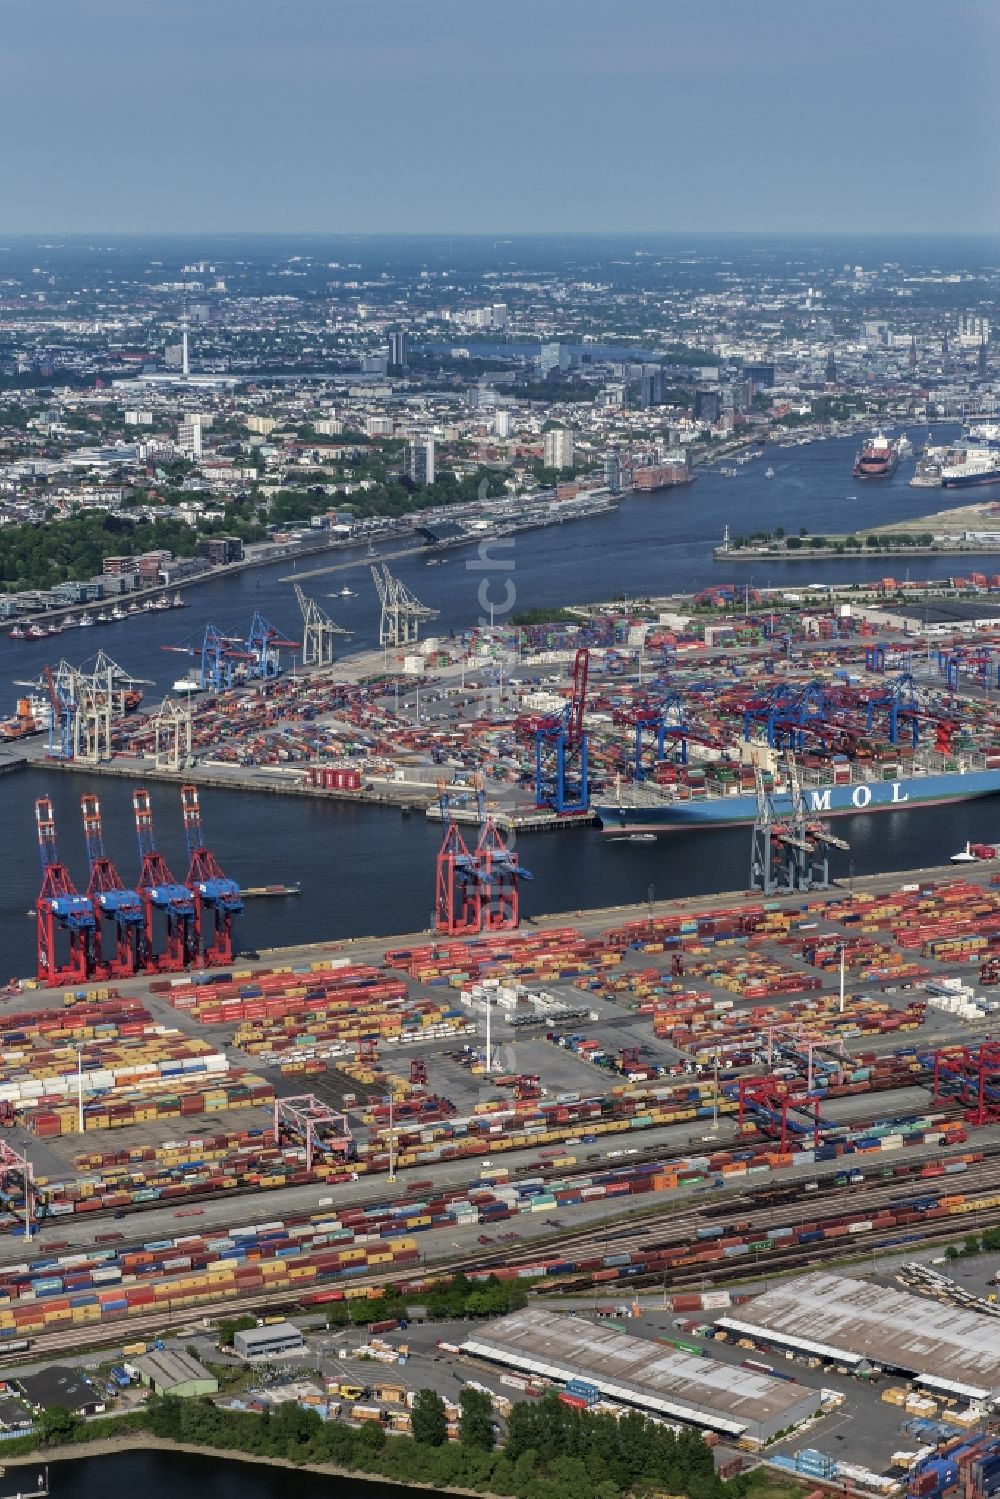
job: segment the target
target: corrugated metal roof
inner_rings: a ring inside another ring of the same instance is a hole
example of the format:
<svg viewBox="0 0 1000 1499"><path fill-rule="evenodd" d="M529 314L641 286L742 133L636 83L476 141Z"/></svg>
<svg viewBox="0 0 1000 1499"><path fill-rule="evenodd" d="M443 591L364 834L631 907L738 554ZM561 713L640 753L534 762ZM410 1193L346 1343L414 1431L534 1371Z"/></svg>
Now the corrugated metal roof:
<svg viewBox="0 0 1000 1499"><path fill-rule="evenodd" d="M765 1435L806 1418L818 1408L819 1392L706 1357L689 1354L576 1317L531 1309L502 1319L475 1333L462 1346L465 1351L559 1380L584 1377L606 1396L734 1435L747 1431L756 1436L760 1427Z"/></svg>
<svg viewBox="0 0 1000 1499"><path fill-rule="evenodd" d="M135 1359L134 1363L141 1373L161 1388L195 1381L214 1380L214 1376L187 1352L180 1350L154 1350Z"/></svg>
<svg viewBox="0 0 1000 1499"><path fill-rule="evenodd" d="M982 1397L1000 1395L1000 1323L980 1315L851 1277L816 1272L770 1290L742 1308L738 1317L719 1317L718 1325L767 1336L791 1346L836 1356L841 1354L899 1368L961 1393Z"/></svg>

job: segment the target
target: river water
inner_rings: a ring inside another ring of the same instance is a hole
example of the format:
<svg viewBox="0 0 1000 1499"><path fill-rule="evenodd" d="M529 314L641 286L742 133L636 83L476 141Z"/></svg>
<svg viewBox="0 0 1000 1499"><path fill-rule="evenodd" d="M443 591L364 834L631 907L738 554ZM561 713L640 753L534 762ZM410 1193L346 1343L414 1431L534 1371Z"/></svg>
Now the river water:
<svg viewBox="0 0 1000 1499"><path fill-rule="evenodd" d="M102 1499L142 1493L145 1499L177 1499L181 1495L201 1494L216 1499L307 1499L413 1499L414 1490L376 1480L315 1474L279 1467L160 1450L148 1452L127 1452L115 1456L54 1463L49 1468L49 1489L52 1499ZM429 1490L422 1490L428 1499L445 1499Z"/></svg>
<svg viewBox="0 0 1000 1499"><path fill-rule="evenodd" d="M908 488L909 461L886 483L861 485L849 477L856 440L840 439L775 452L740 469L735 480L704 471L690 487L625 501L616 514L520 536L489 578L494 599L502 600L510 576L521 608L684 590L732 579L800 588L810 582L883 576L888 565L875 559L726 566L710 556L727 522L734 534L751 529L866 530L921 514L952 499L946 491ZM301 897L250 901L239 931L242 946L254 948L328 938L422 930L429 924L439 826L417 814L248 792L205 791L201 796L206 833L224 868L245 885L301 880ZM592 828L521 839L521 859L534 875L521 900L527 914L646 900L651 884L658 899L744 887L750 852L749 829L677 832L646 845L611 841ZM206 622L245 629L254 608L294 635L296 611L285 562L189 589L190 608L64 635L51 644L0 641L0 690L37 673L55 645L76 661L101 644L133 673L166 688L188 663L161 646L200 638ZM54 801L62 857L81 882L86 865L78 807L85 778L41 769L0 779L0 824L6 836L5 876L0 885L0 977L32 971L35 935L28 915L39 881L32 802L44 792ZM1000 836L1000 821L993 801L837 820L858 874L939 864L966 841ZM421 556L392 564L417 595L442 611L437 630L464 629L478 616L482 570L468 568L473 549L448 552L445 566L429 567ZM377 641L377 606L365 556L357 554L355 571L329 574L306 584L365 647ZM99 781L107 846L127 879L137 871L129 782ZM176 790L152 785L158 839L177 875L186 867ZM913 558L912 577L942 575L951 570L946 558ZM326 600L347 578L357 597ZM848 856L833 854L833 875L848 875ZM777 470L773 481L762 477L768 462ZM905 575L901 559L889 565Z"/></svg>

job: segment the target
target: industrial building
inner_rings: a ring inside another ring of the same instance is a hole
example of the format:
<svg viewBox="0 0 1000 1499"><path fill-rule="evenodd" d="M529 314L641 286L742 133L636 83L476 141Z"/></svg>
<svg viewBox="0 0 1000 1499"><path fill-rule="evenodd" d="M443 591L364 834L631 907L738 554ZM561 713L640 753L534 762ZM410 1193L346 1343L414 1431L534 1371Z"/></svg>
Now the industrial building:
<svg viewBox="0 0 1000 1499"><path fill-rule="evenodd" d="M677 1419L734 1437L745 1436L761 1443L817 1414L819 1392L706 1357L692 1355L571 1316L532 1309L507 1316L474 1333L462 1346L462 1352L529 1374L566 1382L580 1379L594 1386L602 1396L653 1414Z"/></svg>
<svg viewBox="0 0 1000 1499"><path fill-rule="evenodd" d="M158 1395L169 1395L192 1398L200 1396L218 1394L219 1382L211 1372L185 1351L154 1350L133 1360L142 1384Z"/></svg>
<svg viewBox="0 0 1000 1499"><path fill-rule="evenodd" d="M303 1351L305 1347L305 1341L299 1329L290 1323L284 1322L243 1331L237 1331L234 1336L234 1349L237 1355L249 1361L279 1356L286 1353Z"/></svg>
<svg viewBox="0 0 1000 1499"><path fill-rule="evenodd" d="M717 1325L727 1331L785 1348L855 1366L865 1363L905 1374L928 1388L976 1400L1000 1401L1000 1322L947 1305L846 1276L815 1272L760 1295L736 1314L718 1317Z"/></svg>
<svg viewBox="0 0 1000 1499"><path fill-rule="evenodd" d="M27 1402L36 1413L50 1407L58 1407L85 1416L100 1414L106 1409L105 1399L96 1386L77 1370L63 1366L54 1365L35 1373L17 1377L16 1384Z"/></svg>

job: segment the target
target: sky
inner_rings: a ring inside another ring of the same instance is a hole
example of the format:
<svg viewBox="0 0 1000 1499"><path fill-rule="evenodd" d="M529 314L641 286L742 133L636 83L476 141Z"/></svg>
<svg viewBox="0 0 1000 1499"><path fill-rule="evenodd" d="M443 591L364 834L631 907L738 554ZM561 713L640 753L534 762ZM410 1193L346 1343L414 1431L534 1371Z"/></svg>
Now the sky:
<svg viewBox="0 0 1000 1499"><path fill-rule="evenodd" d="M174 0L4 0L0 112L0 233L301 232L491 232L662 231L995 233L1000 231L1000 94L993 84L1000 55L1000 0Z"/></svg>

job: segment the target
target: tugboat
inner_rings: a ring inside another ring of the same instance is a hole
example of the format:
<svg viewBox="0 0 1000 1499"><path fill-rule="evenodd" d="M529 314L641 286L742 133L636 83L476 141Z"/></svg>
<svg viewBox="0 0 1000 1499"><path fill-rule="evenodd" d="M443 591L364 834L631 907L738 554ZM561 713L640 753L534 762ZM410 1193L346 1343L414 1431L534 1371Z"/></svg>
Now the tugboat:
<svg viewBox="0 0 1000 1499"><path fill-rule="evenodd" d="M885 436L882 432L878 432L875 437L866 442L857 456L852 469L852 478L889 478L894 474L899 460L899 449L897 444Z"/></svg>

